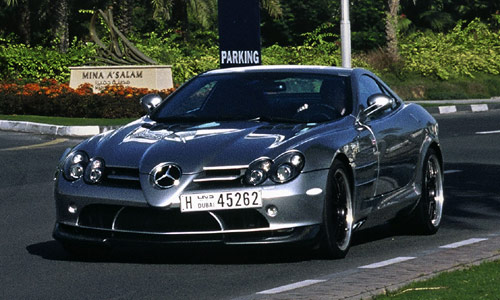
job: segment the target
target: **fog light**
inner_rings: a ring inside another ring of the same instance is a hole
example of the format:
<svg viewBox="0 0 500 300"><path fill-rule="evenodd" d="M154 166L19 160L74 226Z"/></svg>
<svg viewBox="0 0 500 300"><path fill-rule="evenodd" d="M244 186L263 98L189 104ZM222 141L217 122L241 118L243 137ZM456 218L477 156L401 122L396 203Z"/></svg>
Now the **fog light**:
<svg viewBox="0 0 500 300"><path fill-rule="evenodd" d="M273 206L269 206L266 208L266 212L268 216L272 217L276 217L278 213L278 211L277 207Z"/></svg>
<svg viewBox="0 0 500 300"><path fill-rule="evenodd" d="M77 212L77 206L74 204L70 204L68 207L68 209L69 213L73 214Z"/></svg>

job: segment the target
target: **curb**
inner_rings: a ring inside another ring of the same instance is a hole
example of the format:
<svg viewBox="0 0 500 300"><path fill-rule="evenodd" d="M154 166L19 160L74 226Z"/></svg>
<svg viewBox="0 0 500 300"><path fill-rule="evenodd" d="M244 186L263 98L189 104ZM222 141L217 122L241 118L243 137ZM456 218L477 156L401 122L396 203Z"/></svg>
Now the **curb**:
<svg viewBox="0 0 500 300"><path fill-rule="evenodd" d="M500 97L496 97L489 99L479 99L457 100L430 100L408 101L405 102L409 103L413 103L421 105L431 114L448 114L460 112L482 112L495 109L500 109ZM428 105L434 105L432 106L426 106Z"/></svg>
<svg viewBox="0 0 500 300"><path fill-rule="evenodd" d="M460 112L470 112L474 113L479 112L484 112L486 111L500 109L500 104L487 104L481 103L483 104L458 105L447 105L431 107L424 107L429 113L434 114L450 114Z"/></svg>
<svg viewBox="0 0 500 300"><path fill-rule="evenodd" d="M39 134L48 135L65 136L74 137L86 137L91 136L117 128L119 126L67 126L55 125L31 122L19 121L12 121L0 120L0 130L22 132Z"/></svg>

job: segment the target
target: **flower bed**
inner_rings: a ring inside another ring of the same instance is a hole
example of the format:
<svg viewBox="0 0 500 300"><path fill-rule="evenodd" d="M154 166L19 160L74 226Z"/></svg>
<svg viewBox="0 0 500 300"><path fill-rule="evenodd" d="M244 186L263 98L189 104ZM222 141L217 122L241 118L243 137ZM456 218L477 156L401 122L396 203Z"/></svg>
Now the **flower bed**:
<svg viewBox="0 0 500 300"><path fill-rule="evenodd" d="M143 96L150 93L158 93L164 98L174 91L174 89L162 90L160 91L120 86L108 86L99 93L93 94L91 84L84 84L75 89L70 88L67 83L60 83L52 79L44 80L39 83L29 83L25 84L17 83L6 83L0 84L0 114L15 114L22 115L27 114L49 116L96 118L124 118L139 117L145 114L139 103L139 99Z"/></svg>

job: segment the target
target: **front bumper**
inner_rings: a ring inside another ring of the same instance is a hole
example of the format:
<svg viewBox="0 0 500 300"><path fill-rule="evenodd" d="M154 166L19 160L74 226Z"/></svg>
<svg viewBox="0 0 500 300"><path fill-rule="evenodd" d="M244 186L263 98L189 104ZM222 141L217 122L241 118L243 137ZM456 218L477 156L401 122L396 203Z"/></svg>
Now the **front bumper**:
<svg viewBox="0 0 500 300"><path fill-rule="evenodd" d="M182 244L191 243L214 243L232 245L272 244L309 242L314 240L318 234L322 223L324 202L328 169L303 174L288 184L262 186L263 208L250 209L181 213L176 201L169 207L160 208L149 206L140 190L125 191L117 188L96 186L73 186L60 178L56 183L55 195L57 212L57 219L53 234L54 239L65 242L96 243L101 244L140 243ZM277 216L269 216L266 212L271 205L277 208L278 212Z"/></svg>

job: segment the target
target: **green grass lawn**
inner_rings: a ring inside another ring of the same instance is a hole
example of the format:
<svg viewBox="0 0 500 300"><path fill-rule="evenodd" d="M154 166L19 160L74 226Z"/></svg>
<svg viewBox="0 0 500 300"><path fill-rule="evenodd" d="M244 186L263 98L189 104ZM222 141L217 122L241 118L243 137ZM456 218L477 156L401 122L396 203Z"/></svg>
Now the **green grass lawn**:
<svg viewBox="0 0 500 300"><path fill-rule="evenodd" d="M446 300L450 299L463 300L479 300L483 299L500 300L500 261L494 261L471 267L466 269L443 273L435 277L428 280L413 283L399 290L383 295L375 297L376 300L394 299L435 300Z"/></svg>
<svg viewBox="0 0 500 300"><path fill-rule="evenodd" d="M136 119L133 118L109 119L91 118L79 118L57 117L40 116L30 115L0 115L0 120L26 121L31 122L50 124L56 125L73 126L87 126L91 125L106 126L117 126L126 124Z"/></svg>

